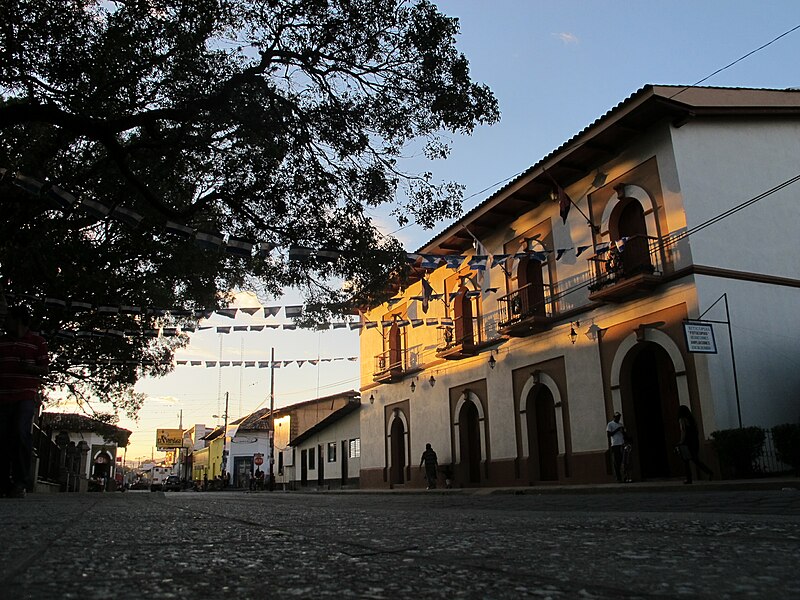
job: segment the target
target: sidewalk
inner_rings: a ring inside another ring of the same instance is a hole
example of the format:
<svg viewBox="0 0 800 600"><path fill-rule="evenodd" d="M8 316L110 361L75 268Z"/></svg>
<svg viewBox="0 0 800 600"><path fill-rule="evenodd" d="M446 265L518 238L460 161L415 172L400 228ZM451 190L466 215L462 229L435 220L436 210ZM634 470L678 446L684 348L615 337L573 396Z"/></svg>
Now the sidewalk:
<svg viewBox="0 0 800 600"><path fill-rule="evenodd" d="M721 491L796 490L800 493L800 477L768 477L762 478L728 480L696 481L690 485L684 484L682 480L647 481L621 484L616 482L599 484L550 484L544 483L534 486L512 487L459 487L448 489L441 486L431 491L420 487L402 487L374 489L329 489L310 486L293 490L276 489L273 493L328 494L430 494L505 495L572 494L665 492Z"/></svg>

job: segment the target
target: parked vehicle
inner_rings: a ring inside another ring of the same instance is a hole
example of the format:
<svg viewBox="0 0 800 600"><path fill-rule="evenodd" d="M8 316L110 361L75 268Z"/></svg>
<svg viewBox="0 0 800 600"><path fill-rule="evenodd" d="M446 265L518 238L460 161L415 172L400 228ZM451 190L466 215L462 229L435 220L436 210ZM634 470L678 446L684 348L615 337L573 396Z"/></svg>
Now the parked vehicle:
<svg viewBox="0 0 800 600"><path fill-rule="evenodd" d="M163 485L165 481L171 473L169 468L165 467L153 466L151 474L150 491L160 491L163 489Z"/></svg>
<svg viewBox="0 0 800 600"><path fill-rule="evenodd" d="M163 491L180 491L182 488L182 483L179 476L174 474L167 477L163 484Z"/></svg>

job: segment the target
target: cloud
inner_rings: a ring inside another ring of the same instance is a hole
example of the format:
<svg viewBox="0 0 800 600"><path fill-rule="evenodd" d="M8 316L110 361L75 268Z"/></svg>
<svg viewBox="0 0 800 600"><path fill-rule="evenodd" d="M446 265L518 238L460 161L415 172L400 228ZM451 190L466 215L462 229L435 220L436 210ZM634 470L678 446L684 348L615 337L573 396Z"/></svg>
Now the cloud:
<svg viewBox="0 0 800 600"><path fill-rule="evenodd" d="M562 32L558 33L553 33L552 35L560 40L565 44L576 44L580 41L577 36L571 33L567 32Z"/></svg>
<svg viewBox="0 0 800 600"><path fill-rule="evenodd" d="M148 400L156 402L163 404L172 405L177 405L180 401L179 399L173 396L148 396Z"/></svg>

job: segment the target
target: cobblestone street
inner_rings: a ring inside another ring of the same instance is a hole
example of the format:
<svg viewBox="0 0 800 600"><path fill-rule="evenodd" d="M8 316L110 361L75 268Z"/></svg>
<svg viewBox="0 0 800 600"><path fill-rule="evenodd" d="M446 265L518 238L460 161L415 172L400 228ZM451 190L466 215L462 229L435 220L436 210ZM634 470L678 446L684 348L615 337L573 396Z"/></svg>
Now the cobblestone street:
<svg viewBox="0 0 800 600"><path fill-rule="evenodd" d="M800 491L793 488L780 490L674 491L627 493L402 493L207 493L43 494L0 503L4 527L0 536L3 598L67 598L310 597L620 598L676 597L741 598L796 597L800 592L797 558L800 547Z"/></svg>

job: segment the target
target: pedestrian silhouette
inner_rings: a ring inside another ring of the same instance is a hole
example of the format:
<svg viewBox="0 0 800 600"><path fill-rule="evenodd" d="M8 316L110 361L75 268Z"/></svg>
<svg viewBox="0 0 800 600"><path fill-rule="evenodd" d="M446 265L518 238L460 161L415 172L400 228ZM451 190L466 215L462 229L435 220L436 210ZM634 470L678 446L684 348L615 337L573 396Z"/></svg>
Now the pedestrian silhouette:
<svg viewBox="0 0 800 600"><path fill-rule="evenodd" d="M706 472L710 481L713 477L713 471L699 459L699 433L696 421L687 405L680 405L678 411L678 418L681 435L677 450L681 457L684 463L686 477L684 483L687 484L692 484L691 462L694 463L698 472L698 480L700 477L700 471Z"/></svg>
<svg viewBox="0 0 800 600"><path fill-rule="evenodd" d="M435 489L437 482L437 473L438 461L437 456L430 443L426 443L426 449L421 456L420 467L422 469L424 464L426 482L427 480L427 489Z"/></svg>

